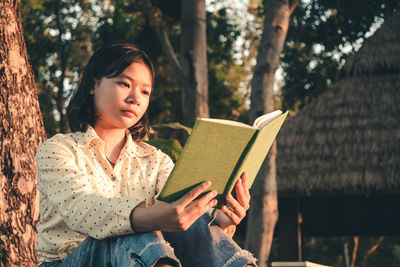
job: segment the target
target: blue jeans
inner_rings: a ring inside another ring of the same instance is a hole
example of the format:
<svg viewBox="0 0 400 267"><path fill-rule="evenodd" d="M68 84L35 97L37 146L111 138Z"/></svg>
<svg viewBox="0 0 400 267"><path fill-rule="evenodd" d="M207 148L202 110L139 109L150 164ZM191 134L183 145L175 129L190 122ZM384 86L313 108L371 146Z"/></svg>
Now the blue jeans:
<svg viewBox="0 0 400 267"><path fill-rule="evenodd" d="M153 266L160 258L168 258L171 263L171 259L177 266L192 267L241 267L247 264L251 264L256 266L255 260L250 253L242 249L216 225L208 226L210 218L206 213L194 223L188 230L180 232L170 232L161 234L160 232L141 233L99 240L89 237L63 261L47 263L42 263L40 267L51 267L55 266L60 267L72 266L76 267L81 266L89 267L122 266Z"/></svg>

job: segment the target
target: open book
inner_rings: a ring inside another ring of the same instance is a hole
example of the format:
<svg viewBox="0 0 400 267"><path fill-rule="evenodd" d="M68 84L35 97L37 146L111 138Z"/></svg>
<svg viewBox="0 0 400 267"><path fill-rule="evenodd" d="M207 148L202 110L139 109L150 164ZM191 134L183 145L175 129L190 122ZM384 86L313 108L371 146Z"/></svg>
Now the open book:
<svg viewBox="0 0 400 267"><path fill-rule="evenodd" d="M256 119L253 126L238 122L227 120L203 118L197 120L180 156L177 161L158 198L160 201L172 202L180 198L191 189L205 181L209 180L213 183L206 193L214 189L218 192L217 198L219 207L226 203L225 198L226 194L230 193L243 172L247 174L248 185L250 188L277 134L287 116L288 112L275 111L264 115Z"/></svg>

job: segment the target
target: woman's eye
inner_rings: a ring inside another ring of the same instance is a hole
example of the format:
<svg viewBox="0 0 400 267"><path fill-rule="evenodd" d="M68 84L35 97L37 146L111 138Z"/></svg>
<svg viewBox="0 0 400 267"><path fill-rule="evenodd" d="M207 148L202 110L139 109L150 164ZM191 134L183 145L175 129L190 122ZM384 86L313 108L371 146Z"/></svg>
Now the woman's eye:
<svg viewBox="0 0 400 267"><path fill-rule="evenodd" d="M144 90L141 92L145 95L150 95L150 92L146 90Z"/></svg>
<svg viewBox="0 0 400 267"><path fill-rule="evenodd" d="M119 84L125 87L130 88L130 85L128 83L124 82L120 82L117 84Z"/></svg>

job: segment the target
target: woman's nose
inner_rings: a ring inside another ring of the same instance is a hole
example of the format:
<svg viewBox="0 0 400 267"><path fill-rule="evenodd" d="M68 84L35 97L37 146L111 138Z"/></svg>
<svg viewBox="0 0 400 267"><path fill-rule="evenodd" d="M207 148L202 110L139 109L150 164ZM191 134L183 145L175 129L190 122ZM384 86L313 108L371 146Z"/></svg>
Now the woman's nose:
<svg viewBox="0 0 400 267"><path fill-rule="evenodd" d="M136 104L138 99L138 90L134 89L133 89L128 96L127 101L130 104Z"/></svg>

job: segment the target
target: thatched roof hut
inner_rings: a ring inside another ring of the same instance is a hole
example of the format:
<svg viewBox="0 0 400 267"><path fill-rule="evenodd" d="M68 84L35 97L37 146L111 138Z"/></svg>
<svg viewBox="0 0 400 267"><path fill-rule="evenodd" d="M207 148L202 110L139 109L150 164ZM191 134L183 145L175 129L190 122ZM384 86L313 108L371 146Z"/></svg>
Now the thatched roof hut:
<svg viewBox="0 0 400 267"><path fill-rule="evenodd" d="M290 260L301 259L301 237L323 235L400 235L400 218L397 214L400 203L400 11L385 21L373 36L366 40L358 52L349 58L340 72L338 81L332 89L325 92L291 119L285 123L278 137L277 176L279 203L278 235L281 249L280 254L281 259Z"/></svg>
<svg viewBox="0 0 400 267"><path fill-rule="evenodd" d="M371 37L367 39L359 51L348 59L340 74L340 78L332 90L325 92L313 103L307 106L285 124L278 137L277 181L280 195L305 195L388 192L400 192L400 12L386 20L380 29Z"/></svg>

